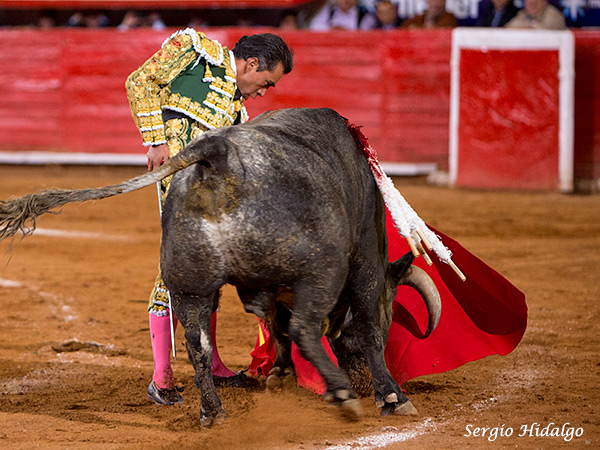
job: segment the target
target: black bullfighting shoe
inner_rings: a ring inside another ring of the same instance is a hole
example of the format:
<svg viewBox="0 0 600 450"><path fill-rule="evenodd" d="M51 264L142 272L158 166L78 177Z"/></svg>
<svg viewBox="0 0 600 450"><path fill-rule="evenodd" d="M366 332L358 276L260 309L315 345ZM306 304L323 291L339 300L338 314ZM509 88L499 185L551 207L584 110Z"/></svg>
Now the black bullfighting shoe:
<svg viewBox="0 0 600 450"><path fill-rule="evenodd" d="M252 389L257 388L260 384L258 380L254 378L246 376L243 370L238 372L234 375L229 377L220 377L213 374L213 379L215 386L224 387L230 387Z"/></svg>
<svg viewBox="0 0 600 450"><path fill-rule="evenodd" d="M159 405L169 405L180 404L184 402L183 398L179 393L182 389L177 387L171 388L158 388L155 384L153 380L148 387L147 391L149 399L153 401Z"/></svg>

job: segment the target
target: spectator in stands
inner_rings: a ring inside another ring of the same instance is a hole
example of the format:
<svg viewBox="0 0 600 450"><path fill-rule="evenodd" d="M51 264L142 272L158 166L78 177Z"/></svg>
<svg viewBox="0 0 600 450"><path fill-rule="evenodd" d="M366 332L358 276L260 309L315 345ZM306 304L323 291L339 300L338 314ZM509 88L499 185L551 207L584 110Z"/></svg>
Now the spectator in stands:
<svg viewBox="0 0 600 450"><path fill-rule="evenodd" d="M292 70L293 57L285 42L277 35L267 33L241 37L232 51L193 29L187 28L172 35L153 56L127 78L126 87L133 119L142 136L143 145L147 147L148 170L153 170L186 147L189 142L208 130L238 124L248 120L244 102L249 98L261 97L287 73ZM170 405L184 401L175 386L170 361L170 316L169 294L159 273L151 294L148 311L155 372L147 391L150 399L160 405ZM216 343L216 312L211 317L211 338L213 350L212 371L215 383L233 386L247 386L256 381L247 377L241 372L237 374L225 366L219 356ZM170 179L161 181L161 204L166 196Z"/></svg>
<svg viewBox="0 0 600 450"><path fill-rule="evenodd" d="M99 28L108 26L108 18L105 14L98 12L93 13L89 13L84 16L84 26L88 28Z"/></svg>
<svg viewBox="0 0 600 450"><path fill-rule="evenodd" d="M72 14L69 18L67 22L67 26L71 27L75 27L98 28L108 26L108 17L104 14L100 12L84 13L79 11Z"/></svg>
<svg viewBox="0 0 600 450"><path fill-rule="evenodd" d="M36 24L38 28L43 29L50 29L56 26L57 25L56 20L53 13L50 11L42 11L41 15L38 17L37 22Z"/></svg>
<svg viewBox="0 0 600 450"><path fill-rule="evenodd" d="M412 29L419 28L431 29L436 28L455 28L458 24L456 17L452 14L447 12L445 8L445 0L427 0L427 8L424 13L405 20L402 24L402 28L408 28Z"/></svg>
<svg viewBox="0 0 600 450"><path fill-rule="evenodd" d="M244 9L236 11L235 16L234 26L243 28L244 27L252 27L256 26L256 16L249 10L242 10Z"/></svg>
<svg viewBox="0 0 600 450"><path fill-rule="evenodd" d="M84 19L84 15L81 11L77 11L70 16L67 21L67 26L70 27L83 27L85 26Z"/></svg>
<svg viewBox="0 0 600 450"><path fill-rule="evenodd" d="M389 30L398 28L401 25L402 21L398 14L398 6L389 0L380 0L376 5L376 24L375 28L378 29Z"/></svg>
<svg viewBox="0 0 600 450"><path fill-rule="evenodd" d="M480 2L481 6L476 24L479 27L504 27L506 23L516 16L519 10L515 5L513 0L492 0L489 2Z"/></svg>
<svg viewBox="0 0 600 450"><path fill-rule="evenodd" d="M121 23L116 27L120 31L127 31L127 30L140 27L142 23L142 16L135 11L131 10L126 12Z"/></svg>
<svg viewBox="0 0 600 450"><path fill-rule="evenodd" d="M283 30L295 30L299 29L297 14L294 10L287 10L283 12L283 13L279 23L279 28Z"/></svg>
<svg viewBox="0 0 600 450"><path fill-rule="evenodd" d="M141 26L146 27L152 28L153 30L158 31L165 30L166 26L162 19L161 15L157 12L150 12L147 16L143 18L141 22Z"/></svg>
<svg viewBox="0 0 600 450"><path fill-rule="evenodd" d="M506 28L546 29L553 30L559 30L566 29L566 23L563 14L555 7L549 4L547 0L524 0L524 9L520 11L513 19L506 24Z"/></svg>
<svg viewBox="0 0 600 450"><path fill-rule="evenodd" d="M209 23L205 20L197 16L193 16L190 20L187 26L194 29L200 29L205 28L210 26Z"/></svg>
<svg viewBox="0 0 600 450"><path fill-rule="evenodd" d="M374 15L369 13L366 8L359 5L359 0L336 0L334 4L327 2L316 14L310 22L309 27L311 31L346 30L366 30L373 29L376 25L376 20Z"/></svg>

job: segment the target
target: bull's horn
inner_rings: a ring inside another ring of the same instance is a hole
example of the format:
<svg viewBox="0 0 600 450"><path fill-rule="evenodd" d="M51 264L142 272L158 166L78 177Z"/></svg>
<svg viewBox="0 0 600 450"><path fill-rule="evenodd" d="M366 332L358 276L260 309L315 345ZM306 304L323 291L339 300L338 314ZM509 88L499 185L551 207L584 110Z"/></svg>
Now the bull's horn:
<svg viewBox="0 0 600 450"><path fill-rule="evenodd" d="M404 257L394 263L395 269L400 269L401 273L398 279L398 285L406 285L412 287L418 292L425 302L428 313L428 326L424 337L429 336L437 326L441 313L441 301L439 293L433 281L423 269L413 265L406 267L406 262Z"/></svg>

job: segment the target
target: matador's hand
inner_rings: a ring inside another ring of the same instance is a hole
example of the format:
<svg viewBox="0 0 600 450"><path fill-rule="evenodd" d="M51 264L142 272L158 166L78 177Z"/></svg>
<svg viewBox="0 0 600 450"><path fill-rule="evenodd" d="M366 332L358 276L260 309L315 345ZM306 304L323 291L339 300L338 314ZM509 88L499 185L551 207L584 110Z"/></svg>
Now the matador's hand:
<svg viewBox="0 0 600 450"><path fill-rule="evenodd" d="M162 145L154 146L150 147L147 153L148 165L148 171L151 171L157 168L164 163L169 159L169 150L167 144L160 144Z"/></svg>

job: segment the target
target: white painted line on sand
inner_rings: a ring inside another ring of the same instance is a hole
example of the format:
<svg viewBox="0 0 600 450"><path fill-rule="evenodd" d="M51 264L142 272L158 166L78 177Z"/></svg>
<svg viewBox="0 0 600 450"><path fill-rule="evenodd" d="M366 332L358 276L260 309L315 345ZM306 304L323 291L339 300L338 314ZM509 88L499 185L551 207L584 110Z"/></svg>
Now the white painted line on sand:
<svg viewBox="0 0 600 450"><path fill-rule="evenodd" d="M36 228L32 235L53 237L57 237L75 239L94 239L112 241L131 241L135 239L124 235L111 234L107 233L91 232L72 230L64 230L54 229Z"/></svg>
<svg viewBox="0 0 600 450"><path fill-rule="evenodd" d="M17 281L4 279L0 278L0 287L15 288L16 288L24 286L19 282Z"/></svg>
<svg viewBox="0 0 600 450"><path fill-rule="evenodd" d="M383 448L395 443L404 442L408 441L426 433L427 429L431 428L435 428L435 423L433 423L431 418L427 418L412 429L401 431L394 427L385 427L381 433L364 436L352 441L332 446L327 446L327 450L373 450Z"/></svg>

